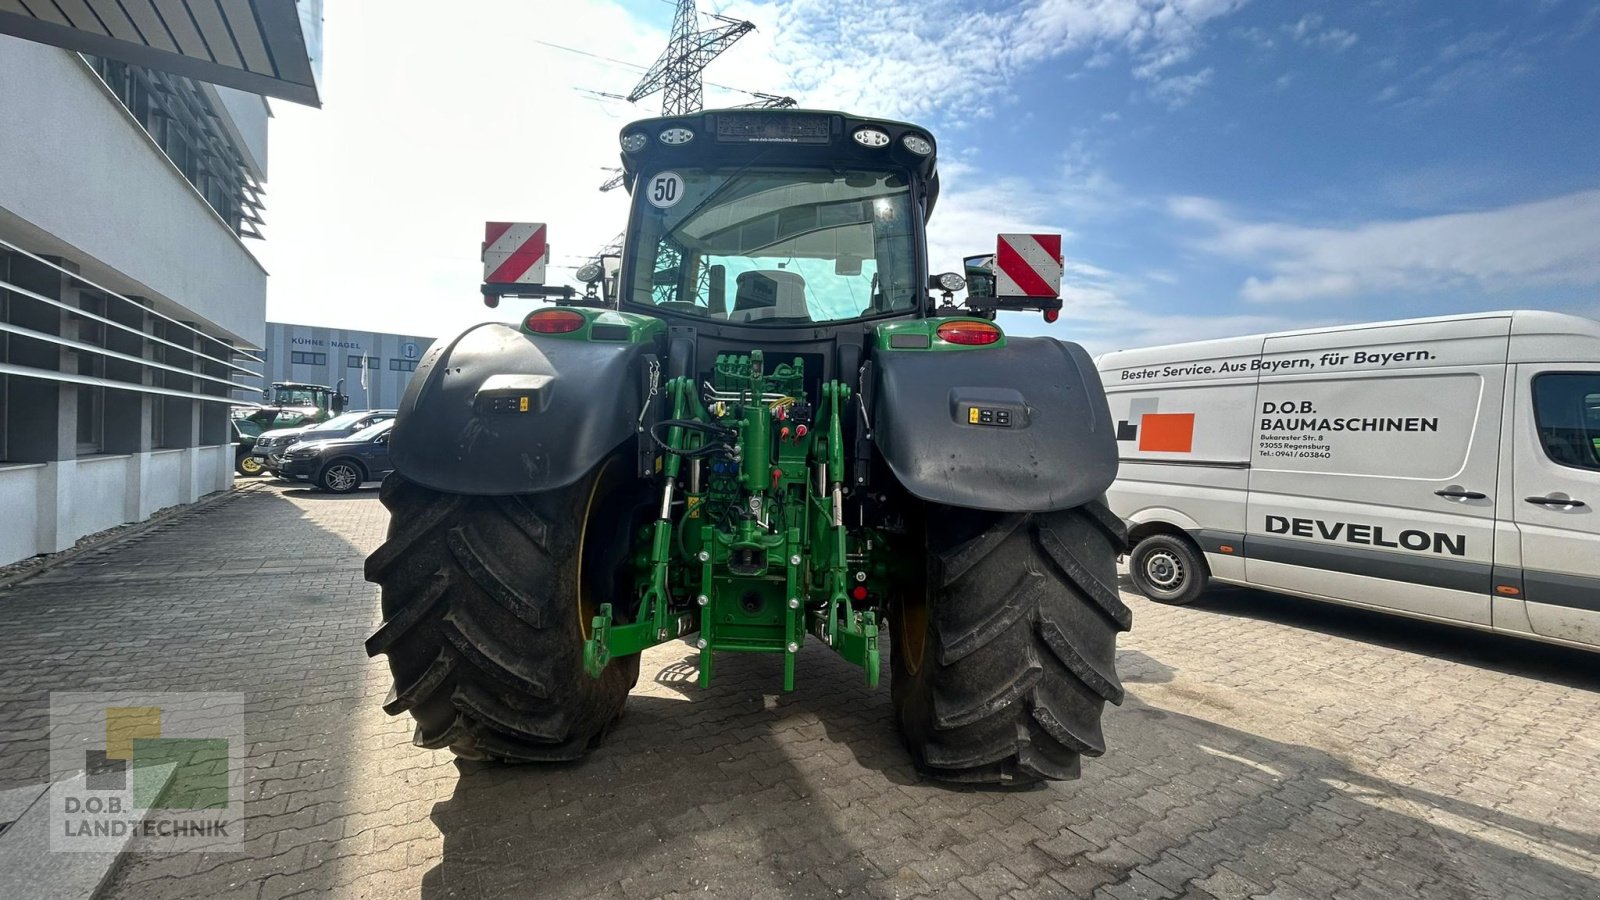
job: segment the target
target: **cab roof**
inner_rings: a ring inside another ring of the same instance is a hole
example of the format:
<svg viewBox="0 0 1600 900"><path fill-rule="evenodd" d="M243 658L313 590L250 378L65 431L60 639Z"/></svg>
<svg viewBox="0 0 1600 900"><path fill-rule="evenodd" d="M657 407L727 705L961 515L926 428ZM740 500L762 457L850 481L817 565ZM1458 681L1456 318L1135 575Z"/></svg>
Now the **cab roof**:
<svg viewBox="0 0 1600 900"><path fill-rule="evenodd" d="M625 187L631 192L636 176L644 169L655 171L674 165L689 167L745 167L757 161L775 166L803 166L809 164L899 169L918 175L925 189L925 217L930 217L940 190L936 141L929 129L910 123L831 110L733 108L705 110L682 116L658 117L633 121L619 131L619 143L630 134L644 133L646 143L635 152L621 151ZM882 146L869 146L854 139L854 135L867 127L887 133L890 140ZM910 150L902 140L910 134L922 138L934 149L925 156ZM663 132L675 128L687 129L693 136L685 142L669 144L659 139Z"/></svg>

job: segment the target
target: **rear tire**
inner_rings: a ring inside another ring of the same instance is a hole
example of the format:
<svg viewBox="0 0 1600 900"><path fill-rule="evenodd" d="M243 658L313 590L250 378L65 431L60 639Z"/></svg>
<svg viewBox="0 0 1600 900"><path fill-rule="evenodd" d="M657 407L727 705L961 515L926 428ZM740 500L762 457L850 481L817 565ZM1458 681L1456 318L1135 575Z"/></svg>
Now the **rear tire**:
<svg viewBox="0 0 1600 900"><path fill-rule="evenodd" d="M1116 592L1115 559L1127 544L1124 524L1098 500L1072 510L1034 514L999 514L934 507L927 512L927 580L904 595L891 611L893 699L902 734L919 769L937 780L993 784L1018 784L1078 777L1081 755L1098 756L1105 750L1100 720L1105 702L1120 703L1124 693L1115 668L1115 635L1131 627L1131 614Z"/></svg>
<svg viewBox="0 0 1600 900"><path fill-rule="evenodd" d="M1198 599L1204 591L1207 583L1207 574L1200 552L1188 541L1170 534L1156 534L1141 540L1130 553L1129 566L1130 576L1137 590L1150 600L1169 605L1187 605Z"/></svg>
<svg viewBox="0 0 1600 900"><path fill-rule="evenodd" d="M240 476L249 477L256 477L263 473L264 467L259 458L249 455L238 456L236 463L236 471Z"/></svg>
<svg viewBox="0 0 1600 900"><path fill-rule="evenodd" d="M639 671L639 655L614 659L597 680L583 670L584 621L601 602L611 602L624 620L633 614L625 600L630 542L626 527L648 503L630 470L615 455L571 487L539 494L495 497L446 494L417 485L394 473L384 482L379 498L392 514L388 541L366 560L366 579L381 584L384 623L365 645L369 656L386 653L395 685L383 707L391 716L409 711L416 721L415 745L448 750L463 758L522 762L571 761L589 752L620 712Z"/></svg>

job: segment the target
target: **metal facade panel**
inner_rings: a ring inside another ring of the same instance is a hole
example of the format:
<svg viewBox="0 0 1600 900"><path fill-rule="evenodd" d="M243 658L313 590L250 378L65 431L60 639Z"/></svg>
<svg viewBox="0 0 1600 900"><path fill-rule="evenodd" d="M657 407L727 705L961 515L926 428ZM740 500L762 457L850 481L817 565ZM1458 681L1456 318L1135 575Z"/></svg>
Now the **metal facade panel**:
<svg viewBox="0 0 1600 900"><path fill-rule="evenodd" d="M157 12L148 0L122 0L122 6L126 10L143 37L147 47L172 53L181 52L172 38Z"/></svg>
<svg viewBox="0 0 1600 900"><path fill-rule="evenodd" d="M49 23L70 27L72 25L49 0L32 0L32 2L23 5L23 10L36 18Z"/></svg>
<svg viewBox="0 0 1600 900"><path fill-rule="evenodd" d="M321 49L321 0L0 0L0 34L140 66L265 96L316 106L320 104L318 80Z"/></svg>
<svg viewBox="0 0 1600 900"><path fill-rule="evenodd" d="M189 0L187 5L215 60L224 65L236 68L244 67L225 20L215 0Z"/></svg>
<svg viewBox="0 0 1600 900"><path fill-rule="evenodd" d="M55 0L55 4L68 18L76 28L104 35L108 33L104 25L99 21L98 17L85 0Z"/></svg>
<svg viewBox="0 0 1600 900"><path fill-rule="evenodd" d="M135 27L117 0L85 0L114 39L142 44L143 41Z"/></svg>
<svg viewBox="0 0 1600 900"><path fill-rule="evenodd" d="M187 0L151 0L182 53L195 58L214 61L214 57L191 17Z"/></svg>
<svg viewBox="0 0 1600 900"><path fill-rule="evenodd" d="M227 20L237 43L240 54L248 70L257 74L274 76L278 73L262 39L250 0L218 0L219 6Z"/></svg>

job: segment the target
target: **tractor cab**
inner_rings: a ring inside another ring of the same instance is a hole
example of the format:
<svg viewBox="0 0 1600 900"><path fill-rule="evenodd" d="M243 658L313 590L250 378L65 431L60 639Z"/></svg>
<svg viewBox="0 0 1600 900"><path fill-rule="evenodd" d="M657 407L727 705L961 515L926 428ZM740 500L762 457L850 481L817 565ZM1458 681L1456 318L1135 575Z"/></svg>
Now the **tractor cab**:
<svg viewBox="0 0 1600 900"><path fill-rule="evenodd" d="M348 398L336 388L320 385L290 382L274 382L269 389L263 392L263 407L245 417L264 429L287 428L320 423L343 411Z"/></svg>
<svg viewBox="0 0 1600 900"><path fill-rule="evenodd" d="M1025 270L1029 261L1010 251L1003 234L993 256L980 282L958 306L953 295L969 285L961 271L936 274L926 252L926 224L940 195L935 140L919 126L825 111L736 109L644 120L627 125L620 134L623 180L633 198L621 256L604 256L577 270L587 293L542 284L547 251L543 224L490 223L485 247L485 299L492 308L504 296L548 297L570 305L596 307L662 318L707 336L731 335L738 341L786 342L796 337L868 332L891 319L972 316L993 319L997 310L1042 310L1051 322L1059 309L1060 245L1057 235L1026 243L1045 274L1020 283L994 275L1009 262Z"/></svg>
<svg viewBox="0 0 1600 900"><path fill-rule="evenodd" d="M622 309L689 320L685 324L791 328L915 316L924 310L928 280L922 228L939 194L933 137L915 126L822 112L725 111L633 123L620 134L624 175L633 199L617 299Z"/></svg>

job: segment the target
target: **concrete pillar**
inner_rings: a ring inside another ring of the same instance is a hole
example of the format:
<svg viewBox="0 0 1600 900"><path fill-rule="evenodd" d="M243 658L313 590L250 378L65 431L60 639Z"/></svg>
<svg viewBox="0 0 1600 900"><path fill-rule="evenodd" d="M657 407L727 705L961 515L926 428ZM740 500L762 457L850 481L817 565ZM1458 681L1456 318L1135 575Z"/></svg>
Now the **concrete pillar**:
<svg viewBox="0 0 1600 900"><path fill-rule="evenodd" d="M67 549L77 540L71 529L76 464L77 412L77 390L76 386L30 378L12 378L6 411L9 461L46 463L37 480L35 553L49 553ZM77 293L68 278L56 269L19 255L9 255L7 281L42 296L73 304ZM76 327L59 307L13 292L7 297L8 321L35 331L69 338L75 337ZM45 341L10 335L8 361L20 365L59 372L75 370L68 351Z"/></svg>

